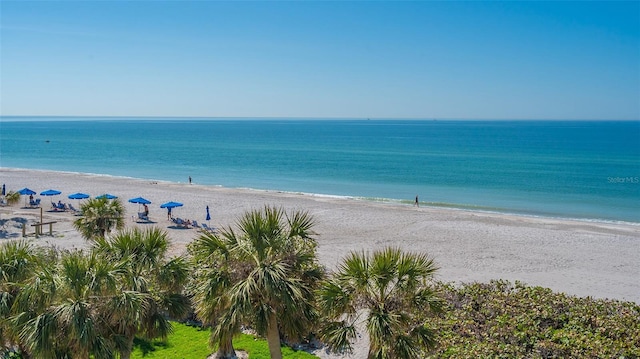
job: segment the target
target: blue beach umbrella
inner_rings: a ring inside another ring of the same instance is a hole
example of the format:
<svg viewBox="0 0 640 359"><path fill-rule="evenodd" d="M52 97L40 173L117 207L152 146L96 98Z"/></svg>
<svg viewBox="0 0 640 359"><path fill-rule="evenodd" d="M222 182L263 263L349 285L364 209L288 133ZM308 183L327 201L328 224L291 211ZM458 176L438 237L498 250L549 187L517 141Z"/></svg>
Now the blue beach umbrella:
<svg viewBox="0 0 640 359"><path fill-rule="evenodd" d="M56 190L50 189L45 191L44 191L40 193L40 195L45 196L52 196L61 194L63 192Z"/></svg>
<svg viewBox="0 0 640 359"><path fill-rule="evenodd" d="M160 208L172 208L179 207L183 206L183 204L178 202L171 201L166 203L165 203L160 206Z"/></svg>
<svg viewBox="0 0 640 359"><path fill-rule="evenodd" d="M20 190L17 192L21 195L32 195L36 194L36 192L28 188L24 188ZM25 199L25 207L27 207L26 198Z"/></svg>
<svg viewBox="0 0 640 359"><path fill-rule="evenodd" d="M127 201L131 203L135 203L139 204L138 210L140 210L140 204L151 204L152 202L142 197L138 197L130 199Z"/></svg>
<svg viewBox="0 0 640 359"><path fill-rule="evenodd" d="M211 218L210 213L209 207L207 204L206 209L206 221L210 221Z"/></svg>
<svg viewBox="0 0 640 359"><path fill-rule="evenodd" d="M45 196L53 196L61 194L63 192L56 190L50 189L45 191L44 191L40 193L40 195ZM52 202L53 204L53 201Z"/></svg>
<svg viewBox="0 0 640 359"><path fill-rule="evenodd" d="M128 202L132 203L143 204L151 204L152 202L144 198L140 197L136 197L136 198L129 199Z"/></svg>
<svg viewBox="0 0 640 359"><path fill-rule="evenodd" d="M3 196L6 195L6 186L7 185L3 184L2 189L2 194Z"/></svg>
<svg viewBox="0 0 640 359"><path fill-rule="evenodd" d="M105 193L107 194L103 194L96 197L96 198L100 199L103 198L110 199L108 200L119 198L116 196L111 194Z"/></svg>
<svg viewBox="0 0 640 359"><path fill-rule="evenodd" d="M75 194L71 194L67 197L70 199L85 199L91 197L87 194L83 193L73 193Z"/></svg>
<svg viewBox="0 0 640 359"><path fill-rule="evenodd" d="M36 194L36 192L28 188L24 188L18 191L18 193L22 195L32 195Z"/></svg>
<svg viewBox="0 0 640 359"><path fill-rule="evenodd" d="M180 207L184 205L183 204L179 202L170 201L161 205L160 208L167 208L168 212L168 217L172 216L171 215L171 210L176 207Z"/></svg>

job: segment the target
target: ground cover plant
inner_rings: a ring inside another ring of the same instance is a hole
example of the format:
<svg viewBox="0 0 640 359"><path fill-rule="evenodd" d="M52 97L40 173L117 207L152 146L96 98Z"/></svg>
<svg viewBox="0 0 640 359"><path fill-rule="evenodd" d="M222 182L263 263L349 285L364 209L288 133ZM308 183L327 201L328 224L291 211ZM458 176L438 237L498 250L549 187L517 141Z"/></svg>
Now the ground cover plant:
<svg viewBox="0 0 640 359"><path fill-rule="evenodd" d="M640 358L640 307L637 303L612 300L598 300L588 297L582 298L554 292L547 288L527 286L518 282L514 284L506 281L492 281L488 283L473 283L457 287L450 284L440 284L439 289L446 303L441 315L432 319L435 331L439 334L437 347L426 356L430 358L477 358L481 357L504 358Z"/></svg>

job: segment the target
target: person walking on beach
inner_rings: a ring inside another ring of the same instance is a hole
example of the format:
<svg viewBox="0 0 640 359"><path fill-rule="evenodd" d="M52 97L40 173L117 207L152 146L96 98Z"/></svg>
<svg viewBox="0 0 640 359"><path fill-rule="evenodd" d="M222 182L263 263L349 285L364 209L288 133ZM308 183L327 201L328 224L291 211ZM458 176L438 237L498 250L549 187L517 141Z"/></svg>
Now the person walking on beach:
<svg viewBox="0 0 640 359"><path fill-rule="evenodd" d="M149 212L149 210L147 204L143 204L144 208L144 216L148 216Z"/></svg>
<svg viewBox="0 0 640 359"><path fill-rule="evenodd" d="M167 210L167 219L170 220L171 220L172 216L171 218L171 207L168 207Z"/></svg>
<svg viewBox="0 0 640 359"><path fill-rule="evenodd" d="M419 207L419 199L418 195L416 195L415 200L414 206L415 205L417 207Z"/></svg>

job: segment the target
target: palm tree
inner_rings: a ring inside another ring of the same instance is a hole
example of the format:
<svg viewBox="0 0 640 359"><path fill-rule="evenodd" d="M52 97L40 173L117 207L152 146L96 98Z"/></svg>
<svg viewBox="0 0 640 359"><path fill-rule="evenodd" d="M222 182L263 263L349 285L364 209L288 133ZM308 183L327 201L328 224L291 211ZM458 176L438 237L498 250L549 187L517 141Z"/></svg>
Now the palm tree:
<svg viewBox="0 0 640 359"><path fill-rule="evenodd" d="M10 191L6 194L5 199L8 205L12 205L19 202L20 198L20 193L11 191Z"/></svg>
<svg viewBox="0 0 640 359"><path fill-rule="evenodd" d="M196 270L194 289L194 299L197 313L206 321L216 323L212 332L212 340L229 350L229 340L243 323L252 323L259 333L266 336L271 358L282 358L280 332L287 339L296 340L307 334L318 317L314 309L314 291L325 273L316 260L316 241L311 238L314 221L307 212L295 212L288 215L281 209L266 206L262 211L255 210L245 213L238 222L238 233L231 228L222 230L220 234L203 234L189 247L193 257L200 264Z"/></svg>
<svg viewBox="0 0 640 359"><path fill-rule="evenodd" d="M56 266L52 268L43 268L26 284L16 300L15 308L17 313L11 321L19 329L20 339L35 358L112 358L115 345L107 321L109 299L115 295L120 275L123 269L122 265L104 260L92 253L86 254L81 251L63 252Z"/></svg>
<svg viewBox="0 0 640 359"><path fill-rule="evenodd" d="M113 229L119 230L124 228L124 215L125 211L121 201L117 199L110 200L104 197L99 198L90 199L81 205L81 211L84 215L74 222L74 226L82 235L85 239L94 239L98 237L103 237Z"/></svg>
<svg viewBox="0 0 640 359"><path fill-rule="evenodd" d="M135 229L120 232L113 237L96 239L93 249L107 260L124 264L123 280L118 295L114 296L109 303L109 320L117 337L117 350L124 359L129 358L133 347L133 341L136 336L142 336L148 339L160 337L165 338L172 331L167 316L178 319L189 312L189 299L181 292L188 277L188 268L185 259L179 257L171 259L167 258L169 242L166 232L156 228L144 230Z"/></svg>
<svg viewBox="0 0 640 359"><path fill-rule="evenodd" d="M324 282L319 293L320 309L327 320L320 333L321 338L331 350L352 352L351 342L356 336L355 326L359 319L359 314L366 313L365 327L369 335L370 345L368 355L368 359L382 359L391 358L406 359L420 357L420 349L434 346L434 333L419 319L419 315L428 310L435 312L441 311L441 301L428 286L437 269L432 259L424 254L403 253L400 249L388 248L374 252L370 257L364 253L352 253L345 258L336 273L328 280Z"/></svg>
<svg viewBox="0 0 640 359"><path fill-rule="evenodd" d="M218 326L218 319L223 311L229 308L230 304L227 294L232 285L240 279L235 273L240 269L239 263L234 262L229 251L229 243L215 233L207 231L202 233L188 247L191 257L193 272L188 291L191 295L194 302L196 316L206 325L214 327L214 331L210 337L210 346L219 348L216 354L216 359L233 359L237 358L232 342L233 335L240 331L240 322L228 323Z"/></svg>
<svg viewBox="0 0 640 359"><path fill-rule="evenodd" d="M13 313L12 308L16 298L19 294L23 285L41 268L48 264L47 257L45 251L40 248L35 246L32 242L24 240L10 241L0 245L0 344L11 350L17 349L24 352L22 344L18 338L18 333L15 327L11 324L10 318Z"/></svg>

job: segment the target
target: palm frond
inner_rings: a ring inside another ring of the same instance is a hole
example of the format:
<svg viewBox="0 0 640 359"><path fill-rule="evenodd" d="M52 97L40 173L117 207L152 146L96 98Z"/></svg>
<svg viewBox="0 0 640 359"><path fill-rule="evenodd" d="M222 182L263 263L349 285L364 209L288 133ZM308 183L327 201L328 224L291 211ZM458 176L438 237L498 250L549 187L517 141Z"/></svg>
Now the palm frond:
<svg viewBox="0 0 640 359"><path fill-rule="evenodd" d="M20 337L22 341L31 351L34 355L46 358L53 357L56 349L54 337L58 331L58 328L56 318L50 313L46 312L37 316L29 321L26 325L23 326L20 332Z"/></svg>
<svg viewBox="0 0 640 359"><path fill-rule="evenodd" d="M289 228L289 232L288 237L299 237L305 239L309 239L313 235L317 234L312 229L315 225L315 221L313 217L306 211L296 211L291 214L287 216L287 220Z"/></svg>
<svg viewBox="0 0 640 359"><path fill-rule="evenodd" d="M179 292L188 280L190 273L189 266L185 257L175 257L160 265L157 271L157 275L158 285L165 290L175 292Z"/></svg>
<svg viewBox="0 0 640 359"><path fill-rule="evenodd" d="M366 291L370 284L369 282L371 277L369 266L369 260L367 256L364 252L358 253L350 252L340 265L336 276L340 281L349 282L359 291Z"/></svg>
<svg viewBox="0 0 640 359"><path fill-rule="evenodd" d="M335 322L330 322L321 327L319 334L323 342L327 345L328 349L334 352L352 354L353 352L353 348L351 343L356 337L357 333L354 325L346 323L345 321L333 321Z"/></svg>
<svg viewBox="0 0 640 359"><path fill-rule="evenodd" d="M420 350L433 344L435 334L425 327L416 325L417 315L426 308L435 312L442 308L442 302L429 285L438 268L427 254L404 253L399 248L386 248L371 254L352 253L343 260L336 273L324 282L319 293L319 302L324 314L335 319L351 318L358 309L369 311L365 326L370 338L369 358L394 358L405 359L419 357Z"/></svg>

